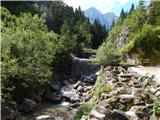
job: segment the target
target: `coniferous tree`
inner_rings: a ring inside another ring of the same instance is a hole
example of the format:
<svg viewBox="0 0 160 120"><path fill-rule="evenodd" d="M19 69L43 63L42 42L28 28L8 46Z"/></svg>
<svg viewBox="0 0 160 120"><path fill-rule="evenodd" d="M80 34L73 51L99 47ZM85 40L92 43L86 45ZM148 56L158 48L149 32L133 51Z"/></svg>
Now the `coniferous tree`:
<svg viewBox="0 0 160 120"><path fill-rule="evenodd" d="M132 4L130 9L129 14L131 14L134 10L135 9L134 4Z"/></svg>
<svg viewBox="0 0 160 120"><path fill-rule="evenodd" d="M155 24L160 25L160 2L158 1L156 1L152 0L150 4L148 16L148 23L152 25L157 25Z"/></svg>
<svg viewBox="0 0 160 120"><path fill-rule="evenodd" d="M114 27L115 23L114 19L111 26L112 29Z"/></svg>
<svg viewBox="0 0 160 120"><path fill-rule="evenodd" d="M123 7L120 14L120 18L123 20L126 16L126 12L125 14Z"/></svg>
<svg viewBox="0 0 160 120"><path fill-rule="evenodd" d="M105 39L107 35L107 32L105 26L102 26L98 20L95 20L92 26L91 27L91 32L93 36L92 41L92 48L94 49L96 49L103 43L103 39Z"/></svg>

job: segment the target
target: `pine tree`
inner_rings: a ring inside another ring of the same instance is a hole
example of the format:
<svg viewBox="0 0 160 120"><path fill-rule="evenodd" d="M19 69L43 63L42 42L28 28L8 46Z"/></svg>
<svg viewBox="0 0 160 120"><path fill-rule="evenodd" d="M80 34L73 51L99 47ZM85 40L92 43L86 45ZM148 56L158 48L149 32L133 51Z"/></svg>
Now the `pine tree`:
<svg viewBox="0 0 160 120"><path fill-rule="evenodd" d="M103 43L103 39L105 39L107 35L107 32L105 26L102 26L98 20L95 20L92 26L91 27L91 32L93 36L92 41L92 48L94 49L96 49Z"/></svg>
<svg viewBox="0 0 160 120"><path fill-rule="evenodd" d="M120 14L120 18L123 20L126 16L126 12L125 14L123 7Z"/></svg>
<svg viewBox="0 0 160 120"><path fill-rule="evenodd" d="M132 4L130 9L129 14L131 14L134 10L135 9L134 4Z"/></svg>
<svg viewBox="0 0 160 120"><path fill-rule="evenodd" d="M140 8L144 9L144 0L139 0L139 8Z"/></svg>
<svg viewBox="0 0 160 120"><path fill-rule="evenodd" d="M115 23L114 19L111 26L112 29L114 27Z"/></svg>

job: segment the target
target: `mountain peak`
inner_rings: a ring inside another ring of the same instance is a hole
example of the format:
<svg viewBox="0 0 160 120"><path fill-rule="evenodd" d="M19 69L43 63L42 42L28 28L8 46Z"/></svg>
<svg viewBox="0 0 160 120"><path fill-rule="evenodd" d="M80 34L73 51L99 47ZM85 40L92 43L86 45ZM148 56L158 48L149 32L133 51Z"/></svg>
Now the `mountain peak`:
<svg viewBox="0 0 160 120"><path fill-rule="evenodd" d="M110 28L112 24L113 20L117 19L117 16L112 12L108 12L110 13L103 14L98 10L94 7L91 7L91 8L84 10L84 12L85 16L89 18L90 22L93 23L95 19L96 20L100 20L98 21L103 25L105 25L107 29L111 29Z"/></svg>

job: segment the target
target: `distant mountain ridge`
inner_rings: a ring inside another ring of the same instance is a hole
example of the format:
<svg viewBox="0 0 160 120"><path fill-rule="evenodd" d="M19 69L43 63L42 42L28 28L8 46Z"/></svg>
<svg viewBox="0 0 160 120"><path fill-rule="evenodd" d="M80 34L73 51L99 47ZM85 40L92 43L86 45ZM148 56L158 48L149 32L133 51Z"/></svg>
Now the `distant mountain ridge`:
<svg viewBox="0 0 160 120"><path fill-rule="evenodd" d="M95 19L96 20L100 20L98 21L108 29L110 29L113 21L114 20L118 18L113 12L111 12L103 14L98 10L96 8L92 7L86 10L84 10L84 15L89 18L90 22L93 23Z"/></svg>

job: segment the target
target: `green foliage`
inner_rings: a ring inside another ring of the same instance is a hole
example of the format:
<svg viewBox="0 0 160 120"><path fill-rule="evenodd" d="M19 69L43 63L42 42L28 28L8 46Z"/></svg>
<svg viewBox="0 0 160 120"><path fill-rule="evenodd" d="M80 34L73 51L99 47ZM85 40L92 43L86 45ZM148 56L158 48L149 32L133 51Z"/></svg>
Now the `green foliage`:
<svg viewBox="0 0 160 120"><path fill-rule="evenodd" d="M148 15L148 23L152 25L160 25L160 1L157 1L151 0L151 2Z"/></svg>
<svg viewBox="0 0 160 120"><path fill-rule="evenodd" d="M21 12L29 12L33 14L37 14L41 12L39 12L39 8L36 4L36 2L32 1L2 1L1 4L2 6L8 9L11 13L12 14L16 15L20 15Z"/></svg>
<svg viewBox="0 0 160 120"><path fill-rule="evenodd" d="M144 25L142 31L138 33L140 34L135 35L135 37L133 39L134 43L133 44L133 49L137 50L137 52L139 52L138 50L145 52L145 53L150 52L157 50L160 50L160 39L159 39L157 34L153 31L151 26L149 25Z"/></svg>
<svg viewBox="0 0 160 120"><path fill-rule="evenodd" d="M93 24L92 26L91 24L91 32L93 36L92 39L92 47L93 49L97 49L103 42L103 41L107 36L108 33L107 32L105 26L103 26L98 22L100 21L95 20Z"/></svg>
<svg viewBox="0 0 160 120"><path fill-rule="evenodd" d="M68 5L65 4L61 1L52 1L49 6L49 10L47 16L49 17L50 21L47 21L47 24L49 28L50 29L57 33L58 33L62 32L60 31L63 24L65 20L71 20L71 23L74 15L74 13L73 8L68 6Z"/></svg>
<svg viewBox="0 0 160 120"><path fill-rule="evenodd" d="M130 9L129 14L131 14L134 10L135 9L134 4L132 4Z"/></svg>
<svg viewBox="0 0 160 120"><path fill-rule="evenodd" d="M99 89L96 90L94 94L97 98L100 98L101 94L104 93L110 92L112 89L112 87L104 84L103 84L101 85L100 85Z"/></svg>
<svg viewBox="0 0 160 120"><path fill-rule="evenodd" d="M87 103L81 106L76 113L75 117L74 115L74 120L80 120L83 115L87 115L91 110L95 104L94 100L93 102L89 103Z"/></svg>
<svg viewBox="0 0 160 120"><path fill-rule="evenodd" d="M2 16L3 16L1 20L2 28L2 70L2 98L5 102L10 99L13 99L17 101L21 101L24 97L34 97L34 96L43 85L49 84L53 73L51 69L51 64L54 57L54 48L55 48L54 44L55 44L57 40L57 36L56 34L52 32L48 32L46 26L44 25L44 21L43 16L40 17L37 15L32 16L31 14L27 13L22 14L18 17L15 16L10 14L6 9L2 8Z"/></svg>
<svg viewBox="0 0 160 120"><path fill-rule="evenodd" d="M134 6L132 5L130 14L128 14L125 19L124 10L122 10L120 19L117 22L112 29L112 31L110 32L108 37L104 43L100 46L98 50L97 49L96 60L102 65L107 65L108 63L112 63L112 61L116 62L114 56L120 54L122 59L123 59L126 54L134 54L141 62L145 59L149 59L151 61L155 62L159 62L160 48L160 42L159 31L158 27L160 19L159 20L160 15L159 14L160 8L159 1L151 1L151 5L147 8L147 11L144 7L144 2L145 1L141 0L139 4L139 7L134 10ZM123 47L119 48L116 44L120 42L121 35L124 30L128 30L129 31L125 39L128 40L123 43Z"/></svg>
<svg viewBox="0 0 160 120"><path fill-rule="evenodd" d="M116 50L115 50L110 42L106 42L108 43L103 43L102 46L101 45L97 52L95 59L92 59L95 61L104 66L111 64L114 64L118 62L119 60L118 54L116 52Z"/></svg>
<svg viewBox="0 0 160 120"><path fill-rule="evenodd" d="M154 111L156 116L160 117L160 100L156 101L155 100L154 107Z"/></svg>
<svg viewBox="0 0 160 120"><path fill-rule="evenodd" d="M53 1L49 7L49 14L47 15L50 20L51 21L47 20L47 24L50 30L52 30L57 33L65 36L66 40L70 41L68 42L74 44L70 44L74 46L73 48L73 52L76 56L80 56L80 55L84 48L91 48L97 49L99 45L101 45L103 41L107 34L106 28L98 23L97 20L92 26L91 24L88 19L88 18L85 17L80 7L74 11L73 12L73 8L65 4L61 1Z"/></svg>

